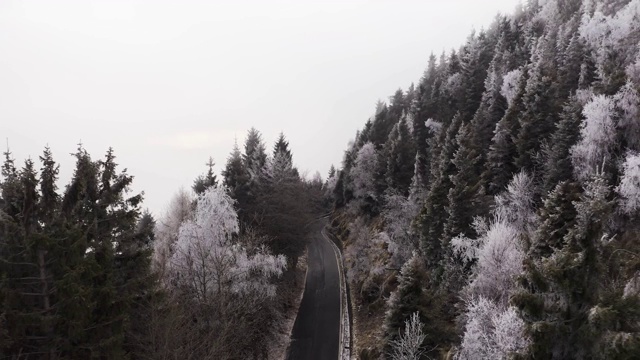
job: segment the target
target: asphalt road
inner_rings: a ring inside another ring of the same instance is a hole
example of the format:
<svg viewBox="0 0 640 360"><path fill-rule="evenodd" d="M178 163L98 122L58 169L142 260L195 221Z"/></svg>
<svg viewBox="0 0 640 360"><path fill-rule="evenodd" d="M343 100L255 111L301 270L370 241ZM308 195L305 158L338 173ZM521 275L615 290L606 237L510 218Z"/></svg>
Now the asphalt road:
<svg viewBox="0 0 640 360"><path fill-rule="evenodd" d="M314 235L308 247L308 266L305 289L297 317L294 324L290 346L287 352L287 360L303 360L326 359L337 360L339 355L340 309L340 286L338 266L334 251L329 241L323 237L321 231L325 224L323 220L318 222L315 226Z"/></svg>

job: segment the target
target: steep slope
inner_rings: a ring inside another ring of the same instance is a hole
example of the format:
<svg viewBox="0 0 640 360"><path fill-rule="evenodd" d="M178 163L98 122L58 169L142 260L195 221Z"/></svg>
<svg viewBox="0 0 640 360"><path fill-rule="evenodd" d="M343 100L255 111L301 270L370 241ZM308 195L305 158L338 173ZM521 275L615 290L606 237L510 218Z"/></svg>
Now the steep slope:
<svg viewBox="0 0 640 360"><path fill-rule="evenodd" d="M533 0L513 15L498 17L489 29L472 34L460 49L431 59L417 86L395 92L388 104L382 102L346 150L341 167L327 183L334 203L333 226L344 242L348 276L356 309L356 345L362 359L389 354L404 332L403 324L417 311L424 326L420 345L426 358L451 355L463 359L524 357L552 359L629 358L640 346L640 302L638 294L640 180L639 175L640 127L638 91L640 84L640 1L596 0ZM398 297L406 277L397 276L414 252L422 264L411 271L422 279L416 290Z"/></svg>

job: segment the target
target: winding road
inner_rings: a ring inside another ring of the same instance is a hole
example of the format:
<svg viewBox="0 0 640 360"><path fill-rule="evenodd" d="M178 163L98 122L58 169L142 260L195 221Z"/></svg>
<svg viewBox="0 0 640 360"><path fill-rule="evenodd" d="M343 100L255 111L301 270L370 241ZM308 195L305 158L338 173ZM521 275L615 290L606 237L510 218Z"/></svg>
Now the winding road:
<svg viewBox="0 0 640 360"><path fill-rule="evenodd" d="M308 266L305 289L292 332L291 341L287 354L287 359L291 360L338 359L339 353L340 321L340 278L336 255L328 239L323 236L322 231L326 221L318 221L314 226L313 236L308 247Z"/></svg>

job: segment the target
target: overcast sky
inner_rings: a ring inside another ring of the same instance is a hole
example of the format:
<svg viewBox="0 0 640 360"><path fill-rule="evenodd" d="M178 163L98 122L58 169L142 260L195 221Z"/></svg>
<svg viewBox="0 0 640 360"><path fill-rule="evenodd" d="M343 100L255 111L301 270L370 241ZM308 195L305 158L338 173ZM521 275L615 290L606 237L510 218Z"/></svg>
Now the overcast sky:
<svg viewBox="0 0 640 360"><path fill-rule="evenodd" d="M61 167L61 180L65 185L73 172L73 153L80 141L94 158L101 157L109 146L114 147L119 164L135 176L134 191L145 190L145 205L158 216L179 187L189 187L196 176L204 171L208 156L214 156L218 173L224 165L236 137L241 144L251 125L261 131L269 149L281 130L289 139L296 165L311 176L317 170L325 176L331 164L339 165L345 146L373 112L378 99L387 100L399 87L406 88L422 76L429 54L460 47L472 29L488 28L498 12L511 13L519 0L327 1L140 1L22 1L0 0L0 134L3 150L6 137L19 164L29 155L35 160L48 143Z"/></svg>

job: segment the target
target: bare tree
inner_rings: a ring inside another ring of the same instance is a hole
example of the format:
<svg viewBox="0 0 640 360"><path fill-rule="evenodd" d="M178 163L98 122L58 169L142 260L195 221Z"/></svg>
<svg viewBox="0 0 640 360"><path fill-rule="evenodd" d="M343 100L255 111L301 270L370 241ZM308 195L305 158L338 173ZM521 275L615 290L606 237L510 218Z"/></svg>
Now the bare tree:
<svg viewBox="0 0 640 360"><path fill-rule="evenodd" d="M405 321L405 326L404 333L401 333L398 339L392 342L392 349L390 355L392 360L419 360L425 351L422 345L426 337L422 329L423 325L419 318L419 312L414 312L409 319Z"/></svg>

